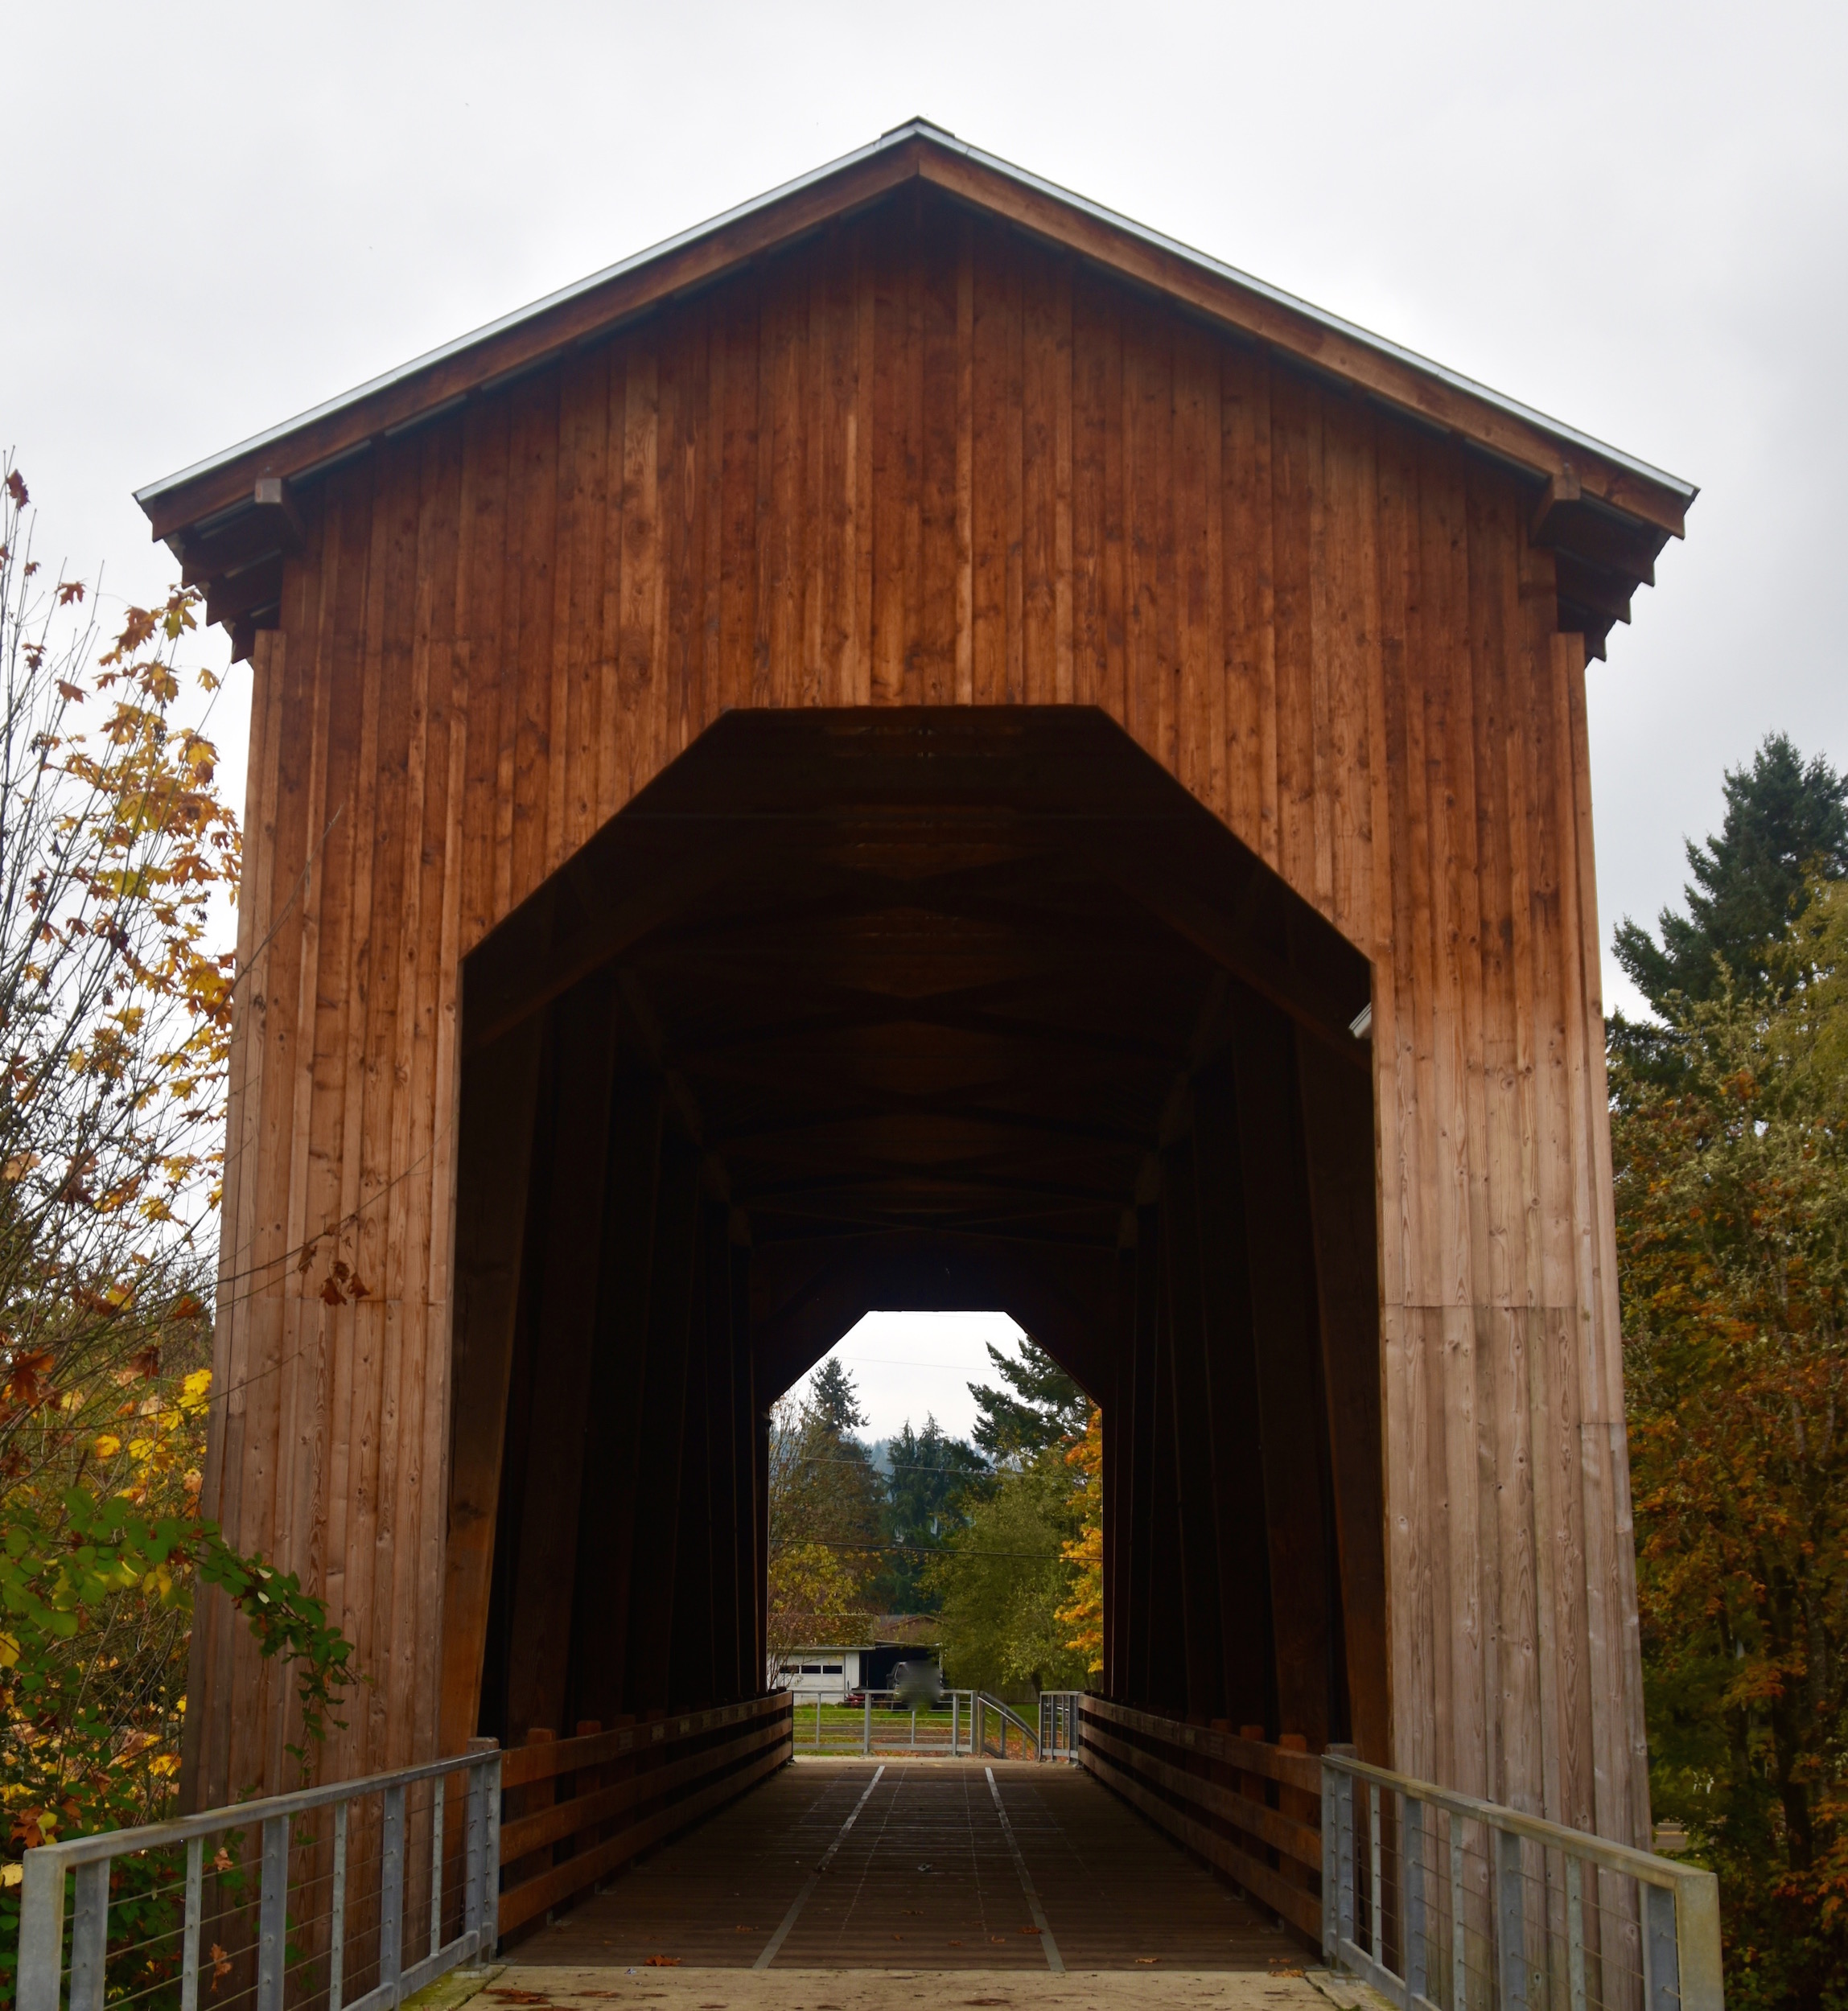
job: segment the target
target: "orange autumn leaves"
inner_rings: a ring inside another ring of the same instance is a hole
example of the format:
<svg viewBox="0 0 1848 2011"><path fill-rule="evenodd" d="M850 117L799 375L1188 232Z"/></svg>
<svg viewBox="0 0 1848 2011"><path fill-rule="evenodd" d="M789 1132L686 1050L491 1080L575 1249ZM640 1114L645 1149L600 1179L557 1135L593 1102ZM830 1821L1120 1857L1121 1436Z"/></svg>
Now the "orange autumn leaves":
<svg viewBox="0 0 1848 2011"><path fill-rule="evenodd" d="M1073 1568L1069 1601L1058 1612L1059 1622L1071 1631L1066 1646L1084 1656L1088 1673L1100 1676L1103 1668L1102 1417L1101 1409L1093 1408L1085 1435L1069 1447L1064 1457L1076 1476L1072 1499L1080 1515L1079 1533L1062 1545L1062 1556Z"/></svg>
<svg viewBox="0 0 1848 2011"><path fill-rule="evenodd" d="M1694 1854L1720 1873L1731 2004L1741 2008L1817 2001L1828 1978L1848 1972L1848 887L1824 885L1775 953L1770 981L1702 1002L1673 1002L1661 1059L1646 1069L1620 1059L1613 1071L1613 1141L1640 1610L1655 1815L1686 1824Z"/></svg>

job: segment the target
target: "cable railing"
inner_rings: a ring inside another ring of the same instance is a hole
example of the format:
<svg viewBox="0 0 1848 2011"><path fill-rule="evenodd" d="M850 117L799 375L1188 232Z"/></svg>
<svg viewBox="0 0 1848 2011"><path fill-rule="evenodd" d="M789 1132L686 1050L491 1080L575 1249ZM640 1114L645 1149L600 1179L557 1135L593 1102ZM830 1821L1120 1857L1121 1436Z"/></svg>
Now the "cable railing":
<svg viewBox="0 0 1848 2011"><path fill-rule="evenodd" d="M1076 1691L1044 1691L1039 1694L1039 1755L1045 1761L1062 1760L1076 1765L1081 1758L1080 1728L1081 1705L1085 1692Z"/></svg>
<svg viewBox="0 0 1848 2011"><path fill-rule="evenodd" d="M146 2005L149 2011L198 2011L202 1976L214 2011L386 2011L458 1964L491 1954L496 1939L501 1754L490 1741L463 1756L158 1823L39 1846L24 1853L17 1990L19 2011L100 2011Z"/></svg>
<svg viewBox="0 0 1848 2011"><path fill-rule="evenodd" d="M795 1704L795 1750L802 1754L914 1754L954 1758L1046 1758L1043 1706L1038 1729L1017 1709L990 1692L977 1689L947 1690L933 1698L919 1700L909 1692L891 1689L856 1690L846 1700L799 1697Z"/></svg>
<svg viewBox="0 0 1848 2011"><path fill-rule="evenodd" d="M1323 1955L1410 2011L1723 2011L1717 1881L1713 1873L1331 1753L1322 1756Z"/></svg>

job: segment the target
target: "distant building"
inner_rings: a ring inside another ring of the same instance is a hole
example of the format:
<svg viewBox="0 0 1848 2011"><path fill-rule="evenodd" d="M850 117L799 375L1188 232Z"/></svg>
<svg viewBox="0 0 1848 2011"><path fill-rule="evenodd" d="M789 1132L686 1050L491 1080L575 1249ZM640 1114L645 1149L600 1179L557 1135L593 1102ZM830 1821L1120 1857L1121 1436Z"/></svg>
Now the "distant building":
<svg viewBox="0 0 1848 2011"><path fill-rule="evenodd" d="M797 1646L770 1656L766 1682L770 1688L787 1690L799 1700L842 1701L866 1688L878 1692L891 1687L893 1670L901 1661L936 1660L940 1655L936 1643L887 1639L851 1647Z"/></svg>

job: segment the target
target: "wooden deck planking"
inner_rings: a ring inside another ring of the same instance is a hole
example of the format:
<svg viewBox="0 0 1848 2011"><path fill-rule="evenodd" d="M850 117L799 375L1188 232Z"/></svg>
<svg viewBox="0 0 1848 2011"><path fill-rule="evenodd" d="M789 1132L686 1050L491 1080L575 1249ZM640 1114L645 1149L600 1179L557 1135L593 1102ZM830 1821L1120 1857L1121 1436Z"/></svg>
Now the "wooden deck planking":
<svg viewBox="0 0 1848 2011"><path fill-rule="evenodd" d="M1046 1974L1045 1957L998 1818L982 1762L892 1762L777 1953L772 1972L893 1968ZM508 1958L525 1968L628 1968L658 1954L689 1968L751 1968L873 1777L873 1762L803 1759L613 1881L607 1889L509 1947ZM1008 1817L1066 1969L1238 1972L1300 1965L1305 1947L1080 1769L993 1762Z"/></svg>

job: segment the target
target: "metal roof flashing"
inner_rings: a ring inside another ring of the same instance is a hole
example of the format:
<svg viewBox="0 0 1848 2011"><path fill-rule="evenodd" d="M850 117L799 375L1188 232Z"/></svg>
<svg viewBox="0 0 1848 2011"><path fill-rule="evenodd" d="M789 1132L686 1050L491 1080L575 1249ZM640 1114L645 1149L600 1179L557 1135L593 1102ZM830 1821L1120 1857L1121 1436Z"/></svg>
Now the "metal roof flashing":
<svg viewBox="0 0 1848 2011"><path fill-rule="evenodd" d="M1432 360L1022 168L984 152L925 119L916 117L863 146L532 302L134 492L135 500L150 515L161 498L361 401L466 354L469 350L879 157L918 142L961 155L982 169L1119 232L1453 390L1484 402L1564 445L1573 446L1690 503L1699 491L1694 485ZM319 474L351 449L298 474ZM391 428L399 431L434 412Z"/></svg>

